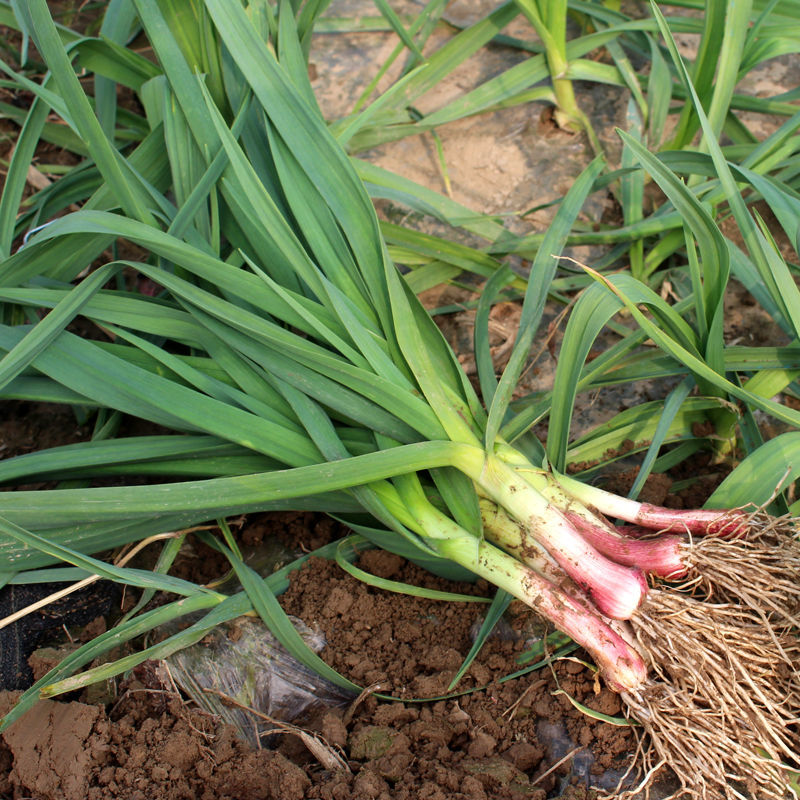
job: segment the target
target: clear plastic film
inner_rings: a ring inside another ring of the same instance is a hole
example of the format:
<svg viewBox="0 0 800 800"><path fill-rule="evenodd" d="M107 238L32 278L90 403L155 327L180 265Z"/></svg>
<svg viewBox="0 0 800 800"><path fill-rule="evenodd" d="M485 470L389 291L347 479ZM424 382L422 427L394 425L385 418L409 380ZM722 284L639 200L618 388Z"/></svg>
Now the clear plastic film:
<svg viewBox="0 0 800 800"><path fill-rule="evenodd" d="M203 709L218 716L236 728L242 737L256 747L263 746L265 735L276 730L276 724L253 713L250 709L276 721L301 725L332 707L343 706L352 701L354 695L322 678L299 662L284 649L260 619L241 617L216 628L199 643L173 654L166 661L170 674L177 685ZM299 619L291 618L299 633L315 652L320 652L326 644L323 634L312 630Z"/></svg>

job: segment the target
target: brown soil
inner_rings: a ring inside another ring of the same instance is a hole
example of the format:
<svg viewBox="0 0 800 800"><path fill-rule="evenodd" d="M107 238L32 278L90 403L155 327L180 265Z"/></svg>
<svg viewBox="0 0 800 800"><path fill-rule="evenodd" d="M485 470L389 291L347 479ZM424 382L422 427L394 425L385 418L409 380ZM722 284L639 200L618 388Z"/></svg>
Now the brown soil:
<svg viewBox="0 0 800 800"><path fill-rule="evenodd" d="M543 800L571 786L572 797L588 797L586 785L604 777L606 783L619 777L635 745L630 729L595 721L576 710L562 691L593 709L612 716L621 713L616 695L597 686L592 672L578 660L565 659L523 677L501 683L497 681L521 666L516 660L529 636L541 633L541 624L523 605L513 603L502 635L490 638L457 689L488 687L470 694L431 702L386 701L369 695L349 707L331 709L304 724L319 733L329 747L342 753L346 768L334 771L324 768L295 735L282 735L275 750L256 750L154 678L154 670L143 669L121 686L110 705L45 701L4 734L0 755L0 789L4 797L77 800L81 798L336 798L514 798L523 796ZM467 652L485 604L431 601L370 588L327 560L310 559L281 598L284 608L324 634L328 643L322 653L326 661L356 682L402 698L430 698L443 694ZM380 577L469 594L485 594L488 586L445 582L387 552L366 551L358 566ZM287 523L297 531L298 520L310 521L305 540L319 539L313 515L289 515ZM33 658L37 673L52 665L41 650ZM15 693L0 694L0 714L14 704Z"/></svg>
<svg viewBox="0 0 800 800"><path fill-rule="evenodd" d="M458 692L488 687L459 697L422 703L381 700L369 695L353 708L335 708L304 723L343 755L347 770L324 769L295 736L282 736L276 750L256 750L187 701L145 668L115 689L93 688L67 702L44 701L0 738L0 795L9 798L210 798L363 798L367 797L490 798L530 797L541 800L570 786L574 797L586 796L586 787L603 776L606 783L616 780L635 745L630 730L595 721L578 711L558 688L585 705L612 716L621 712L615 695L596 686L593 673L578 661L566 660L511 681L498 682L522 666L517 660L530 637L541 635L544 626L521 604L513 603L498 635L489 640L457 687ZM486 604L432 601L373 589L346 574L334 563L312 558L280 599L285 609L325 635L324 660L356 683L407 700L442 696L470 648ZM3 455L13 455L87 438L91 431L64 408L13 401L1 406ZM61 623L69 625L71 639L86 641L106 629L103 616L81 629L92 616L69 617L79 598L72 596L25 620L39 628L25 627L28 647L40 646L29 658L33 679L39 678L77 645L64 639ZM326 517L305 512L243 519L237 535L244 551L255 551L276 538L287 547L313 550L346 533L342 526ZM367 550L358 565L375 576L422 586L486 597L487 584L451 584L389 553ZM219 554L190 536L171 572L202 584L224 575L228 565ZM0 717L12 706L18 693L0 693Z"/></svg>
<svg viewBox="0 0 800 800"><path fill-rule="evenodd" d="M75 414L69 407L46 404L37 404L24 401L7 401L0 404L0 456L4 459L58 445L74 443L86 439L91 431L77 420Z"/></svg>
<svg viewBox="0 0 800 800"><path fill-rule="evenodd" d="M63 702L44 701L0 737L0 796L41 800L92 798L322 798L329 800L372 798L525 798L594 797L590 785L612 790L629 763L636 744L632 729L601 722L579 711L569 698L603 714L617 717L622 711L617 695L602 687L577 653L522 676L503 680L522 666L517 657L545 630L541 621L522 604L514 602L451 696L441 699L469 650L486 605L482 603L433 601L372 588L348 575L333 562L312 558L293 576L290 588L280 599L284 609L324 635L327 643L321 654L328 664L371 692L341 706L330 707L302 720L302 728L318 737L318 749L309 749L295 732L269 737L269 748L256 749L179 693L162 666L148 662L115 687L92 688ZM272 538L309 551L341 536L346 530L329 518L307 513L265 515L243 520L237 534L243 549L253 551ZM491 592L485 583L453 585L390 553L369 550L361 554L358 566L377 577L479 597ZM174 571L192 580L207 581L224 573L226 565L201 543L191 538ZM35 651L30 660L35 677L40 677L74 646L69 642ZM664 498L670 478L651 479L647 497ZM0 692L0 715L12 706L19 693ZM84 639L104 630L102 617L89 626ZM334 769L321 750L342 763ZM619 489L633 476L620 475Z"/></svg>
<svg viewBox="0 0 800 800"><path fill-rule="evenodd" d="M125 798L129 800L193 798L215 800L280 797L289 800L303 798L310 783L303 770L275 751L255 751L238 741L232 728L224 729L202 713L188 710L176 699L167 700L147 694L130 694L119 703L113 721L102 707L76 702L65 703L43 701L4 734L5 746L1 758L4 767L0 785L4 797L55 798L66 800L101 800L105 798ZM0 698L7 711L15 697L5 692Z"/></svg>

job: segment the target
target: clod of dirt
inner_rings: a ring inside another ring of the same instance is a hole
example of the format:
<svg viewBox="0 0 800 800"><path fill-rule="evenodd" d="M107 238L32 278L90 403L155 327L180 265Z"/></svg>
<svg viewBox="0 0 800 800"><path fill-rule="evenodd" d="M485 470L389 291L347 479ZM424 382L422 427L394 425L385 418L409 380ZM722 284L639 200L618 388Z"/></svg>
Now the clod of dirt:
<svg viewBox="0 0 800 800"><path fill-rule="evenodd" d="M13 768L8 779L10 783L25 786L38 797L83 800L87 797L92 769L102 760L107 744L107 731L101 721L105 715L100 707L76 703L59 703L52 701L41 701L26 716L9 727L2 736L13 757ZM4 692L0 697L1 712L5 715L16 700L17 694Z"/></svg>
<svg viewBox="0 0 800 800"><path fill-rule="evenodd" d="M315 775L314 796L339 800L367 798L414 800L419 797L447 800L543 800L569 789L576 797L590 797L588 787L605 779L616 782L627 766L636 744L630 729L598 722L578 712L565 696L554 694L560 688L587 706L608 715L620 714L619 698L607 689L597 693L593 674L580 661L558 661L553 668L500 684L498 679L520 667L516 660L531 624L532 613L520 603L511 605L506 635L491 637L458 688L488 686L485 690L460 697L423 703L381 702L372 697L361 703L347 725L329 716L320 728L342 742L342 726L348 731L345 753L355 776ZM290 589L280 599L285 610L323 629L327 644L320 656L344 674L362 684L372 677L381 679L381 689L406 698L434 697L443 694L471 645L475 624L481 620L484 606L474 603L445 603L375 590L345 574L330 562L312 558L292 578ZM479 593L487 587L446 582L392 555L376 550L363 553L358 566L371 572L413 584L463 593ZM345 611L330 598L347 598Z"/></svg>
<svg viewBox="0 0 800 800"><path fill-rule="evenodd" d="M201 712L189 710L174 699L165 705L151 693L125 695L120 704L128 709L118 720L112 720L100 706L43 700L2 734L5 748L0 747L0 764L13 760L0 785L0 790L16 797L34 797L38 800L130 800L241 800L248 797L263 800L302 800L312 783L304 770L278 751L254 750L238 739L233 729L219 724ZM0 713L5 714L20 694L5 692L0 693Z"/></svg>

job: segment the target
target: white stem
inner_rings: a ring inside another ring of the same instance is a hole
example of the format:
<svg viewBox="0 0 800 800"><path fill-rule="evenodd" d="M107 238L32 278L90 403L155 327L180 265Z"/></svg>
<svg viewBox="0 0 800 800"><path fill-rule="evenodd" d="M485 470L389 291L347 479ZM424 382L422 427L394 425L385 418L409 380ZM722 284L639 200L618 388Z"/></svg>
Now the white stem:
<svg viewBox="0 0 800 800"><path fill-rule="evenodd" d="M645 577L640 570L620 565L604 556L584 540L566 516L512 468L497 458L489 456L480 473L470 475L486 495L507 511L521 526L530 539L524 545L534 547L534 540L544 547L566 573L580 586L586 589L602 614L615 619L628 619L637 609L647 589Z"/></svg>

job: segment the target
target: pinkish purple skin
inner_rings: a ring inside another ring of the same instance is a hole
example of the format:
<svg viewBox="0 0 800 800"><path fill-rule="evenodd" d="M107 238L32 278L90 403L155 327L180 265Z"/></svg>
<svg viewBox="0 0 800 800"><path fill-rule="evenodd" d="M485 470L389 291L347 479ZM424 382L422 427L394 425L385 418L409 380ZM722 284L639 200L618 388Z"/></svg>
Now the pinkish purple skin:
<svg viewBox="0 0 800 800"><path fill-rule="evenodd" d="M636 517L627 521L646 528L662 532L680 532L696 535L714 535L724 537L734 536L742 531L744 515L736 510L713 509L679 510L641 503Z"/></svg>
<svg viewBox="0 0 800 800"><path fill-rule="evenodd" d="M653 529L644 527L640 525L626 524L619 524L614 526L615 530L622 536L633 539L639 539L652 536L654 533Z"/></svg>
<svg viewBox="0 0 800 800"><path fill-rule="evenodd" d="M549 525L536 527L534 536L572 580L588 593L598 610L607 617L619 620L627 620L635 613L648 589L645 574L638 568L624 565L611 559L592 546L571 523L570 514L553 509Z"/></svg>
<svg viewBox="0 0 800 800"><path fill-rule="evenodd" d="M611 619L626 621L633 616L641 603L648 589L646 577L639 567L626 567L628 573L618 573L610 568L607 561L605 566L601 566L599 570L595 570L591 581L583 580L589 570L577 568L570 577L580 586L585 589L600 612Z"/></svg>
<svg viewBox="0 0 800 800"><path fill-rule="evenodd" d="M578 600L560 591L548 580L529 570L524 580L524 600L550 620L561 630L586 649L591 655L610 687L618 692L635 692L647 682L647 668L642 658L629 643L605 622Z"/></svg>
<svg viewBox="0 0 800 800"><path fill-rule="evenodd" d="M579 514L572 512L564 512L582 537L598 551L619 564L631 567L637 567L642 570L666 578L678 578L688 571L682 559L682 547L685 541L683 537L671 533L648 539L630 538L622 534L615 529L593 524ZM652 530L637 528L643 530L652 536Z"/></svg>

